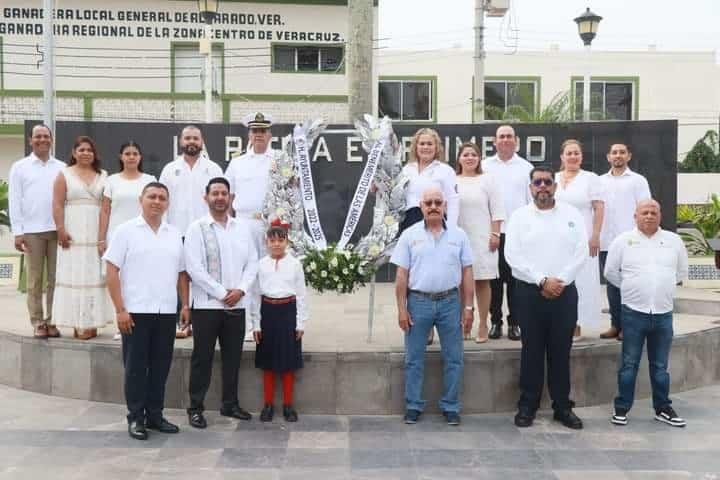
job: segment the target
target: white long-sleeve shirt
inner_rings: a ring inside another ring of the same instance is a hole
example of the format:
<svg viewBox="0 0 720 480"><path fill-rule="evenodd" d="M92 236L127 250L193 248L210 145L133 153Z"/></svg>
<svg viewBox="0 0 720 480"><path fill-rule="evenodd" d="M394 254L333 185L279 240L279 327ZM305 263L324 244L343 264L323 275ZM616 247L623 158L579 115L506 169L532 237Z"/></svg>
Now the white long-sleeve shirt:
<svg viewBox="0 0 720 480"><path fill-rule="evenodd" d="M418 162L413 162L406 164L403 168L403 172L409 179L408 186L406 192L406 210L415 207L419 207L423 192L430 187L436 187L442 190L444 198L447 204L447 209L446 213L448 225L456 226L459 214L459 196L457 186L457 177L455 171L446 163L434 160L419 173Z"/></svg>
<svg viewBox="0 0 720 480"><path fill-rule="evenodd" d="M51 156L45 163L34 154L30 155L15 162L12 166L9 173L9 190L8 194L11 229L14 236L18 236L27 233L38 233L57 230L52 214L53 185L59 172L67 165L63 162Z"/></svg>
<svg viewBox="0 0 720 480"><path fill-rule="evenodd" d="M252 308L252 288L257 274L258 264L257 254L253 243L243 223L236 219L229 217L224 227L209 216L203 218L195 221L189 227L185 237L184 250L186 270L192 281L191 285L192 305L194 309L225 309L229 308L221 301L230 289L239 289L246 293L241 300L233 308ZM208 225L216 233L219 250L221 278L219 282L208 273L206 247L202 232L202 225Z"/></svg>
<svg viewBox="0 0 720 480"><path fill-rule="evenodd" d="M617 176L612 175L612 171L600 176L600 180L602 184L605 197L605 205L603 223L600 238L600 249L606 252L614 239L623 232L635 229L634 213L638 202L652 198L648 182L643 176L626 168L622 174Z"/></svg>
<svg viewBox="0 0 720 480"><path fill-rule="evenodd" d="M529 189L530 179L529 174L533 167L531 163L514 153L512 158L506 161L501 160L497 155L489 157L482 161L481 166L483 172L488 173L494 177L494 184L498 186L502 193L504 202L506 218L510 219L515 210L533 202ZM501 232L506 232L508 222L506 221L501 226Z"/></svg>
<svg viewBox="0 0 720 480"><path fill-rule="evenodd" d="M165 165L160 175L159 181L168 187L169 193L169 204L166 216L167 222L177 228L184 237L190 223L208 214L208 206L204 199L205 189L210 179L223 176L223 172L219 165L204 156L200 155L192 170L181 154L176 160Z"/></svg>
<svg viewBox="0 0 720 480"><path fill-rule="evenodd" d="M525 282L539 285L544 277L558 277L566 286L574 281L578 272L588 256L587 235L582 216L576 208L566 203L557 201L552 209L540 210L533 203L517 209L510 219L506 233L505 256L507 263L511 266L513 277Z"/></svg>
<svg viewBox="0 0 720 480"><path fill-rule="evenodd" d="M660 229L653 235L648 237L636 228L619 235L610 246L605 266L605 276L608 281L620 288L622 303L633 310L645 313L659 314L673 311L673 295L677 283L686 279L688 274L688 254L682 239L675 233Z"/></svg>
<svg viewBox="0 0 720 480"><path fill-rule="evenodd" d="M255 312L252 316L253 331L261 331L260 317L261 295L273 298L284 298L292 296L296 296L296 306L297 310L296 325L296 330L304 330L308 319L307 291L302 263L290 254L286 254L283 258L277 260L269 256L263 257L259 262L256 290L258 298L255 303Z"/></svg>

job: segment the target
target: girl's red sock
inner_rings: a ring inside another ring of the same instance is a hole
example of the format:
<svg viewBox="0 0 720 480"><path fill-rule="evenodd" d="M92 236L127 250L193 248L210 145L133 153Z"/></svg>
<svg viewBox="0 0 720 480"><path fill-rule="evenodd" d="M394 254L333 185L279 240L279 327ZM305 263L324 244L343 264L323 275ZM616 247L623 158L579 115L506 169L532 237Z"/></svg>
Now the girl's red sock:
<svg viewBox="0 0 720 480"><path fill-rule="evenodd" d="M294 371L289 371L282 374L283 394L283 405L292 405L293 401L294 377Z"/></svg>
<svg viewBox="0 0 720 480"><path fill-rule="evenodd" d="M263 370L264 395L264 402L267 406L268 404L272 405L274 398L274 393L275 375L273 371L269 370Z"/></svg>

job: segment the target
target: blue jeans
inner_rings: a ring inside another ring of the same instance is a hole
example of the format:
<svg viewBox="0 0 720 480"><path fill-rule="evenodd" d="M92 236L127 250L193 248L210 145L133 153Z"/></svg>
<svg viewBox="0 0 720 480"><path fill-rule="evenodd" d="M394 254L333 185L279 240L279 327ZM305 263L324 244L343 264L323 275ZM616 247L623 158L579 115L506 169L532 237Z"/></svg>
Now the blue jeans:
<svg viewBox="0 0 720 480"><path fill-rule="evenodd" d="M443 364L443 377L444 385L442 397L439 402L439 406L442 411L459 412L461 407L459 396L463 375L463 339L461 321L461 304L458 292L438 300L433 300L415 293L408 293L407 307L413 324L405 335L405 392L406 408L423 411L427 402L422 398L426 344L430 330L435 325L439 335Z"/></svg>
<svg viewBox="0 0 720 480"><path fill-rule="evenodd" d="M651 314L635 311L622 305L623 335L621 366L618 372L618 394L614 402L615 407L629 410L633 405L637 373L642 354L645 341L647 341L647 349L650 379L652 388L653 408L657 410L672 403L669 398L670 377L668 371L668 360L673 337L672 312L660 314Z"/></svg>

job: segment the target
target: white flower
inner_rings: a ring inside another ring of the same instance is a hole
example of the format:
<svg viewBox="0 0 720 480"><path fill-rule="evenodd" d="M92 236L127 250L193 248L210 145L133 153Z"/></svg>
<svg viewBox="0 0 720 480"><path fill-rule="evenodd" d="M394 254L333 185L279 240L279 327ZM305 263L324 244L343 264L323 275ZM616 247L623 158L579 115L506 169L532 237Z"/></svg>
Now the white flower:
<svg viewBox="0 0 720 480"><path fill-rule="evenodd" d="M368 249L368 255L372 257L374 257L378 256L381 252L381 251L380 247L376 244L372 244Z"/></svg>
<svg viewBox="0 0 720 480"><path fill-rule="evenodd" d="M348 250L343 250L343 252L342 253L345 258L348 259L350 258L351 254Z"/></svg>
<svg viewBox="0 0 720 480"><path fill-rule="evenodd" d="M390 215L386 215L388 216L385 216L384 221L385 225L390 226L394 224L395 223L395 219Z"/></svg>
<svg viewBox="0 0 720 480"><path fill-rule="evenodd" d="M348 275L349 274L349 270L346 268L345 267L342 271L342 272L344 275Z"/></svg>
<svg viewBox="0 0 720 480"><path fill-rule="evenodd" d="M323 278L326 278L328 274L327 273L325 270L323 270L320 272L320 276Z"/></svg>
<svg viewBox="0 0 720 480"><path fill-rule="evenodd" d="M339 276L335 275L332 277L335 282L338 282L340 280Z"/></svg>
<svg viewBox="0 0 720 480"><path fill-rule="evenodd" d="M312 261L309 265L309 267L310 271L314 271L317 267L317 266L316 262Z"/></svg>
<svg viewBox="0 0 720 480"><path fill-rule="evenodd" d="M362 266L359 266L357 269L358 274L361 275L365 275L365 271Z"/></svg>
<svg viewBox="0 0 720 480"><path fill-rule="evenodd" d="M293 173L292 169L288 167L285 167L281 169L281 173L283 177L288 178L290 178L291 177Z"/></svg>
<svg viewBox="0 0 720 480"><path fill-rule="evenodd" d="M335 257L334 256L330 262L329 261L330 266L334 268L338 266L338 259Z"/></svg>
<svg viewBox="0 0 720 480"><path fill-rule="evenodd" d="M344 288L344 286L341 282L339 285L338 283L337 289L342 291Z"/></svg>

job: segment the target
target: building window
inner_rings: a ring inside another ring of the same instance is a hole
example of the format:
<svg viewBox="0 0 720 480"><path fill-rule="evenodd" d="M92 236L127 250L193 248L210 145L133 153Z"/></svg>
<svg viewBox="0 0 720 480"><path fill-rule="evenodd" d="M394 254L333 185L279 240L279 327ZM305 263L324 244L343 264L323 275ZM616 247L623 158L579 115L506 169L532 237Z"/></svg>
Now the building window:
<svg viewBox="0 0 720 480"><path fill-rule="evenodd" d="M280 73L344 73L344 48L340 46L288 45L272 45L272 71Z"/></svg>
<svg viewBox="0 0 720 480"><path fill-rule="evenodd" d="M199 46L196 42L195 44L177 44L172 46L173 64L172 74L173 76L173 92L178 93L204 93L205 67L205 55L199 52ZM212 50L213 66L212 90L216 93L224 93L224 53L222 44L213 44Z"/></svg>
<svg viewBox="0 0 720 480"><path fill-rule="evenodd" d="M484 82L485 106L485 118L488 120L498 120L512 116L523 118L534 115L536 107L538 86L536 81L526 81L504 80L500 81L490 80Z"/></svg>
<svg viewBox="0 0 720 480"><path fill-rule="evenodd" d="M433 121L433 80L392 80L388 79L379 81L379 104L378 108L380 116L387 116L394 120L413 121Z"/></svg>
<svg viewBox="0 0 720 480"><path fill-rule="evenodd" d="M592 80L590 87L590 118L593 120L633 120L633 116L635 92L635 85L633 81L598 81ZM583 120L583 107L584 85L583 80L576 80L574 83L575 99L575 120Z"/></svg>

